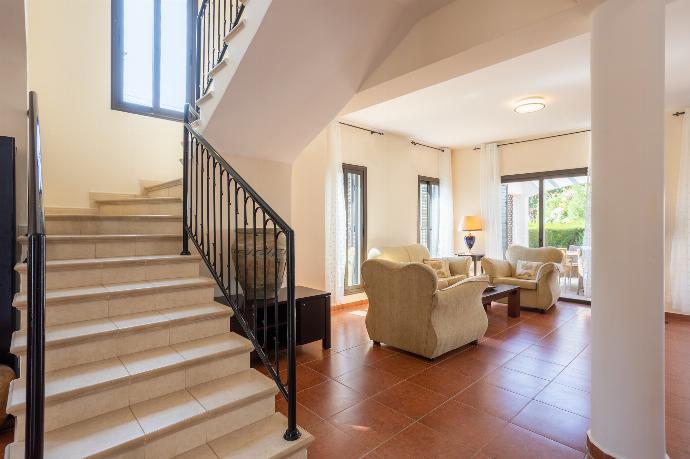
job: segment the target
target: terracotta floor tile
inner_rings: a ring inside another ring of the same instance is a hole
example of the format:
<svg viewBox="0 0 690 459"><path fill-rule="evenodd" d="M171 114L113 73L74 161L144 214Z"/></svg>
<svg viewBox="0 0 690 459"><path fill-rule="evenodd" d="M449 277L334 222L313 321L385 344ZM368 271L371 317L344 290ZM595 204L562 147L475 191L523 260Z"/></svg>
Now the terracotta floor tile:
<svg viewBox="0 0 690 459"><path fill-rule="evenodd" d="M344 356L340 354L332 353L332 354L322 359L310 362L304 365L322 374L332 378L335 378L343 374L363 366L360 362Z"/></svg>
<svg viewBox="0 0 690 459"><path fill-rule="evenodd" d="M402 378L408 378L430 367L432 365L427 360L420 357L414 357L407 355L397 354L393 356L373 363L372 366L388 372Z"/></svg>
<svg viewBox="0 0 690 459"><path fill-rule="evenodd" d="M327 377L303 365L298 365L296 368L297 391L300 391L321 383L327 380ZM280 372L281 381L287 386L287 369Z"/></svg>
<svg viewBox="0 0 690 459"><path fill-rule="evenodd" d="M686 423L690 423L690 399L688 399L671 394L666 394L666 416L677 419Z"/></svg>
<svg viewBox="0 0 690 459"><path fill-rule="evenodd" d="M591 392L591 378L588 374L584 374L578 370L566 366L566 369L555 378L553 381L570 387L588 392Z"/></svg>
<svg viewBox="0 0 690 459"><path fill-rule="evenodd" d="M438 393L449 396L453 396L468 387L475 382L475 378L470 377L458 372L438 366L434 366L408 379L410 381Z"/></svg>
<svg viewBox="0 0 690 459"><path fill-rule="evenodd" d="M477 451L494 437L507 422L503 419L490 415L466 404L452 400L422 418L419 422L465 445L469 446Z"/></svg>
<svg viewBox="0 0 690 459"><path fill-rule="evenodd" d="M516 356L516 353L493 347L484 345L483 343L479 343L479 344L458 355L459 358L470 358L477 361L492 364L501 365Z"/></svg>
<svg viewBox="0 0 690 459"><path fill-rule="evenodd" d="M329 355L332 352L328 349L323 349L321 340L303 345L301 345L296 347L296 359L297 363L306 363L312 361L321 359Z"/></svg>
<svg viewBox="0 0 690 459"><path fill-rule="evenodd" d="M422 458L429 459L459 459L472 458L475 452L473 448L453 441L446 435L441 434L419 423L415 423L373 451L376 456L385 459L418 459Z"/></svg>
<svg viewBox="0 0 690 459"><path fill-rule="evenodd" d="M466 357L460 354L444 361L439 364L438 367L461 373L476 380L484 376L499 367L499 364L479 361Z"/></svg>
<svg viewBox="0 0 690 459"><path fill-rule="evenodd" d="M324 420L300 403L297 403L297 421L298 425L310 431L312 427L322 422ZM281 413L287 416L288 412L287 407L287 403L281 395L276 401L276 411Z"/></svg>
<svg viewBox="0 0 690 459"><path fill-rule="evenodd" d="M482 381L521 395L532 398L545 388L549 383L549 381L533 376L506 368L500 367L490 373L482 379Z"/></svg>
<svg viewBox="0 0 690 459"><path fill-rule="evenodd" d="M502 365L503 367L518 371L534 376L545 379L552 380L565 368L565 366L519 355Z"/></svg>
<svg viewBox="0 0 690 459"><path fill-rule="evenodd" d="M590 393L553 382L540 393L534 399L542 402L584 417L590 418Z"/></svg>
<svg viewBox="0 0 690 459"><path fill-rule="evenodd" d="M499 432L493 440L481 450L481 457L501 459L505 458L516 459L582 459L582 453L559 443L514 425L509 424Z"/></svg>
<svg viewBox="0 0 690 459"><path fill-rule="evenodd" d="M589 426L589 420L585 418L551 406L542 403L537 401L531 401L512 421L512 423L580 451L585 452L586 446L586 433Z"/></svg>
<svg viewBox="0 0 690 459"><path fill-rule="evenodd" d="M312 427L309 431L316 439L308 449L308 455L309 459L319 459L323 458L332 459L355 459L360 457L367 453L368 449L355 441L349 436L326 421L322 422Z"/></svg>
<svg viewBox="0 0 690 459"><path fill-rule="evenodd" d="M373 345L373 342L369 341L369 342L348 349L341 352L339 354L351 359L357 361L363 365L367 365L392 356L395 355L395 352L384 346Z"/></svg>
<svg viewBox="0 0 690 459"><path fill-rule="evenodd" d="M374 400L407 416L415 420L425 415L448 399L450 396L443 395L408 381L404 381L385 390L374 397Z"/></svg>
<svg viewBox="0 0 690 459"><path fill-rule="evenodd" d="M520 395L483 382L478 382L456 396L454 400L467 404L494 416L499 417L505 420L510 420L515 416L530 402L529 398Z"/></svg>
<svg viewBox="0 0 690 459"><path fill-rule="evenodd" d="M481 344L492 347L494 347L511 352L518 354L528 348L533 344L531 341L524 341L518 338L507 338L503 340L499 339L493 338L487 338L481 342Z"/></svg>
<svg viewBox="0 0 690 459"><path fill-rule="evenodd" d="M412 423L412 419L369 398L331 417L329 421L340 430L346 433L359 443L369 447L374 448L386 441Z"/></svg>
<svg viewBox="0 0 690 459"><path fill-rule="evenodd" d="M671 458L675 459L680 458L690 458L690 424L676 419L667 417L666 422L667 452Z"/></svg>
<svg viewBox="0 0 690 459"><path fill-rule="evenodd" d="M562 365L568 365L577 357L581 350L576 350L554 346L544 346L537 344L535 344L521 353L520 355Z"/></svg>
<svg viewBox="0 0 690 459"><path fill-rule="evenodd" d="M346 386L333 380L329 380L325 382L305 390L298 393L298 402L303 404L304 406L323 418L328 418L333 415L356 404L363 399L362 395Z"/></svg>
<svg viewBox="0 0 690 459"><path fill-rule="evenodd" d="M400 377L374 367L368 366L364 366L339 376L336 380L343 384L368 397L380 392L402 381Z"/></svg>

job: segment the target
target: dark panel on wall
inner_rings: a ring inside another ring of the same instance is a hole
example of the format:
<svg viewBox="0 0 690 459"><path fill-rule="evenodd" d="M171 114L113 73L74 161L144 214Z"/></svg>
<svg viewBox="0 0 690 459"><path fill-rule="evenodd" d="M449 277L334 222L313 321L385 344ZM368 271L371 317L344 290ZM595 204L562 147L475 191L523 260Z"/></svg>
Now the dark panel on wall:
<svg viewBox="0 0 690 459"><path fill-rule="evenodd" d="M16 231L15 208L15 143L13 138L0 136L0 363L15 367L15 359L9 352L12 332L15 330L12 305L12 300L15 289L15 277L14 266L16 262Z"/></svg>

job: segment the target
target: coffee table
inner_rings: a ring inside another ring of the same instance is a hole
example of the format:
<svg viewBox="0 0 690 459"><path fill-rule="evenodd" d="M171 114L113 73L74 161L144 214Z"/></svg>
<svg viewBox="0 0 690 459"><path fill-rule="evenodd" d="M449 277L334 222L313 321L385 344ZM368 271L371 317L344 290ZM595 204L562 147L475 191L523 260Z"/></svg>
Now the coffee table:
<svg viewBox="0 0 690 459"><path fill-rule="evenodd" d="M494 301L504 298L508 298L508 317L520 317L520 288L516 286L505 284L495 284L493 289L487 289L482 295L482 303L485 309Z"/></svg>

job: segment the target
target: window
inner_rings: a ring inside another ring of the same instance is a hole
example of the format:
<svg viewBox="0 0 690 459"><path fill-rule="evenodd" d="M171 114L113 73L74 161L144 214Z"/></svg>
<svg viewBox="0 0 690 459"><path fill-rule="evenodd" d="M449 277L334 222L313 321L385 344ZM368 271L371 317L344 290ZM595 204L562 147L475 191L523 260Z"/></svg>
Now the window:
<svg viewBox="0 0 690 459"><path fill-rule="evenodd" d="M418 242L427 248L433 257L437 252L438 242L439 199L439 180L434 178L418 176Z"/></svg>
<svg viewBox="0 0 690 459"><path fill-rule="evenodd" d="M366 167L343 164L343 173L346 219L346 260L344 289L346 294L362 292L361 266L366 256Z"/></svg>
<svg viewBox="0 0 690 459"><path fill-rule="evenodd" d="M182 120L184 105L187 100L187 29L189 9L190 5L189 0L112 0L112 46L111 105L112 109L175 120Z"/></svg>

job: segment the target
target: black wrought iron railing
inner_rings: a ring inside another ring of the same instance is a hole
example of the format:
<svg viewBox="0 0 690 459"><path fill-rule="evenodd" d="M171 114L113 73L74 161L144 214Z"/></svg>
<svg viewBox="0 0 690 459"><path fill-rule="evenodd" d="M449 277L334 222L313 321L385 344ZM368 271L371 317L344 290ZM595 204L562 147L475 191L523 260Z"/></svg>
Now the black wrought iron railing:
<svg viewBox="0 0 690 459"><path fill-rule="evenodd" d="M196 19L196 71L195 101L207 93L213 79L211 70L223 60L228 46L226 38L238 25L245 8L243 0L202 0Z"/></svg>
<svg viewBox="0 0 690 459"><path fill-rule="evenodd" d="M43 458L44 406L45 331L45 267L46 243L43 198L42 166L38 99L36 93L32 91L29 95L29 107L28 196L28 234L27 272L28 276L27 304L26 399L25 442L25 458L30 459Z"/></svg>
<svg viewBox="0 0 690 459"><path fill-rule="evenodd" d="M256 353L288 404L288 426L284 436L285 440L296 440L300 435L296 423L296 369L295 246L293 230L190 124L199 115L187 104L185 111L183 162L184 171L183 182L183 254L189 254L189 240L194 244L234 313L233 319L253 345ZM281 357L287 357L286 379L281 378Z"/></svg>

